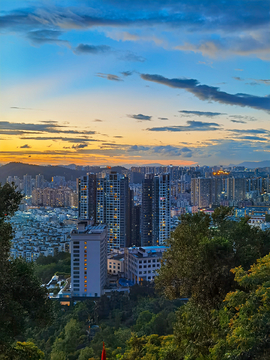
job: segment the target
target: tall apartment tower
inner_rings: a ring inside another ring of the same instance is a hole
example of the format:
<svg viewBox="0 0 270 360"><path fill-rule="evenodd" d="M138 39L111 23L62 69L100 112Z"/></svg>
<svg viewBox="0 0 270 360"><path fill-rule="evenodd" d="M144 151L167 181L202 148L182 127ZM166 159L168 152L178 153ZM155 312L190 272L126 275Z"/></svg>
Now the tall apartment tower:
<svg viewBox="0 0 270 360"><path fill-rule="evenodd" d="M154 182L153 184L154 174L146 174L145 178L142 182L142 195L141 218L141 246L152 246L153 230L153 200Z"/></svg>
<svg viewBox="0 0 270 360"><path fill-rule="evenodd" d="M32 194L32 179L31 175L24 175L23 178L23 189L25 196L31 196Z"/></svg>
<svg viewBox="0 0 270 360"><path fill-rule="evenodd" d="M104 192L105 200L105 219L104 219L108 229L108 250L124 247L126 246L127 236L128 230L128 219L127 221L128 213L128 178L116 173L112 172L106 175L105 180L105 194Z"/></svg>
<svg viewBox="0 0 270 360"><path fill-rule="evenodd" d="M74 297L99 297L103 294L103 289L106 283L107 271L107 230L106 225L92 225L91 221L85 220L78 222L78 228L71 232L70 250L71 252L71 290Z"/></svg>
<svg viewBox="0 0 270 360"><path fill-rule="evenodd" d="M211 188L212 182L210 178L193 178L191 181L191 201L192 205L196 206L200 207L198 208L208 207L212 201L211 194Z"/></svg>
<svg viewBox="0 0 270 360"><path fill-rule="evenodd" d="M125 247L129 238L130 230L130 221L129 217L130 213L129 202L129 189L128 178L115 172L106 173L104 177L96 178L96 174L88 174L78 179L78 191L79 203L78 220L92 220L97 224L106 224L108 233L108 251L117 248Z"/></svg>
<svg viewBox="0 0 270 360"><path fill-rule="evenodd" d="M149 174L142 184L142 196L141 219L141 246L150 246L163 244L170 235L170 222L171 192L171 187L170 174L165 173L155 176Z"/></svg>
<svg viewBox="0 0 270 360"><path fill-rule="evenodd" d="M227 179L227 199L230 200L239 201L245 199L246 187L246 179L242 178L236 178L232 177Z"/></svg>
<svg viewBox="0 0 270 360"><path fill-rule="evenodd" d="M77 183L78 191L78 220L92 220L96 221L96 175L89 172L88 174L79 178Z"/></svg>
<svg viewBox="0 0 270 360"><path fill-rule="evenodd" d="M43 188L44 186L44 176L40 174L38 175L36 175L35 183L35 187L38 188Z"/></svg>
<svg viewBox="0 0 270 360"><path fill-rule="evenodd" d="M158 176L159 196L159 235L158 244L160 245L164 244L165 240L170 237L170 223L171 215L170 217L171 199L171 187L170 174L166 173L168 174L163 174ZM157 244L157 240L156 239L156 243L155 246ZM155 230L154 233L155 235Z"/></svg>

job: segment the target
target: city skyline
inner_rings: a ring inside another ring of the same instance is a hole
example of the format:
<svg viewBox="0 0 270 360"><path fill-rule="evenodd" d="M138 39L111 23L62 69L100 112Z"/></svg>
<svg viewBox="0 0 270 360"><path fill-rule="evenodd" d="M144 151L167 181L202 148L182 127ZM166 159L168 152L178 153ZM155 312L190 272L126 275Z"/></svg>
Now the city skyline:
<svg viewBox="0 0 270 360"><path fill-rule="evenodd" d="M155 163L187 166L192 165L238 164L244 161L270 160L269 152L270 126L268 122L270 108L269 45L269 1L172 1L152 1L146 4L140 0L133 2L114 0L92 1L70 1L3 1L1 15L1 90L0 149L1 163L16 161L38 164L70 164L91 165L142 164Z"/></svg>

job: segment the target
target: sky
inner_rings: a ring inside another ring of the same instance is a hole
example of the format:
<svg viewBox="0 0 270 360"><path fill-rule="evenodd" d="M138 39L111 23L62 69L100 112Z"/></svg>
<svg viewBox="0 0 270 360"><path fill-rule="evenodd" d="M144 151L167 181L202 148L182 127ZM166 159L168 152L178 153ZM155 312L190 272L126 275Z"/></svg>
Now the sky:
<svg viewBox="0 0 270 360"><path fill-rule="evenodd" d="M124 165L129 164L140 165L157 163L167 165L215 165L238 164L244 161L270 160L270 0L264 0L164 0L108 0L44 1L2 0L0 16L0 164L15 161L37 164Z"/></svg>

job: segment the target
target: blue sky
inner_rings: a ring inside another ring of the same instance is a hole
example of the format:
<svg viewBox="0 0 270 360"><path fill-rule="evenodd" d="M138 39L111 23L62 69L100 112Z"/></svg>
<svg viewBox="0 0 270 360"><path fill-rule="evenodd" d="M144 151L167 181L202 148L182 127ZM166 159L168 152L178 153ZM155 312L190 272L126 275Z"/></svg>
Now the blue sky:
<svg viewBox="0 0 270 360"><path fill-rule="evenodd" d="M230 1L173 1L131 1L100 1L2 1L0 26L1 70L0 142L1 162L18 161L37 163L67 164L72 162L84 164L144 164L156 162L167 164L226 164L270 159L269 124L270 100L270 50L269 1L254 0Z"/></svg>

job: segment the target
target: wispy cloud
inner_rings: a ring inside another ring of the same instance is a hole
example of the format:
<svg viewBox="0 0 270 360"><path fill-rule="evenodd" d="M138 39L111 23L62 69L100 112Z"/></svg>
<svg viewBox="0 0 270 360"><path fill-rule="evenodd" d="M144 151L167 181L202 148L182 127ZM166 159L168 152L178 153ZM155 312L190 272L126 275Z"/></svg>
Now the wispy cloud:
<svg viewBox="0 0 270 360"><path fill-rule="evenodd" d="M249 107L254 108L259 110L263 110L270 111L270 96L263 97L252 95L239 93L237 94L231 94L221 91L216 87L206 85L202 85L195 79L182 79L174 78L172 79L166 78L160 75L141 74L141 78L144 80L154 82L174 88L178 88L183 89L191 93L195 96L201 100L206 101L213 101L229 105L237 105L243 107Z"/></svg>
<svg viewBox="0 0 270 360"><path fill-rule="evenodd" d="M22 149L27 149L31 148L31 146L27 144L24 145L19 147Z"/></svg>
<svg viewBox="0 0 270 360"><path fill-rule="evenodd" d="M186 116L193 115L198 116L213 117L222 115L226 115L226 113L212 112L196 111L195 111L182 110L178 112L184 115L188 115Z"/></svg>
<svg viewBox="0 0 270 360"><path fill-rule="evenodd" d="M106 45L94 45L84 44L80 43L73 51L74 53L78 55L83 54L97 54L109 52L111 51L111 47L110 47Z"/></svg>
<svg viewBox="0 0 270 360"><path fill-rule="evenodd" d="M97 73L96 76L99 77L104 78L111 81L123 81L123 79L122 79L118 76L113 74Z"/></svg>
<svg viewBox="0 0 270 360"><path fill-rule="evenodd" d="M158 127L148 128L145 130L149 131L164 132L162 131L175 132L180 132L201 131L213 131L222 130L222 129L219 124L215 123L204 122L198 121L187 121L187 125L181 126L170 126Z"/></svg>
<svg viewBox="0 0 270 360"><path fill-rule="evenodd" d="M141 114L137 114L132 115L126 115L130 118L143 121L151 121L152 116L145 115Z"/></svg>

